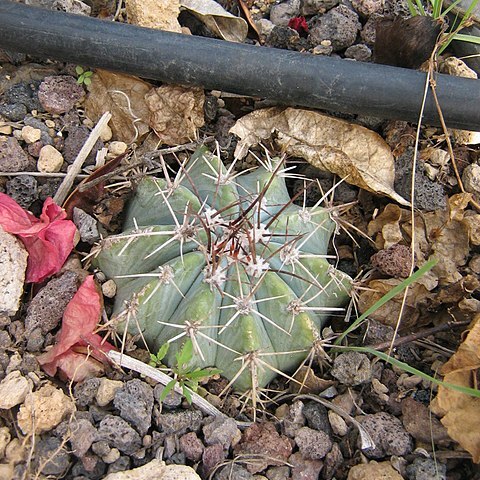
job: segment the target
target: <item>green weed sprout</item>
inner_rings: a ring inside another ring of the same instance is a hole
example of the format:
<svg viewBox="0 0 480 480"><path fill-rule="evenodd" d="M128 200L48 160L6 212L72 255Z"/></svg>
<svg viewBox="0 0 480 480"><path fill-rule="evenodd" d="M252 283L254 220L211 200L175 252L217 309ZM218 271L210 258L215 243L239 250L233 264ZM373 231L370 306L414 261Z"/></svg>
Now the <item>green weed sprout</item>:
<svg viewBox="0 0 480 480"><path fill-rule="evenodd" d="M79 85L84 84L87 86L91 84L91 78L93 74L93 72L88 70L84 70L84 68L80 66L76 66L75 70L78 76L77 82Z"/></svg>
<svg viewBox="0 0 480 480"><path fill-rule="evenodd" d="M286 189L285 178L294 174L278 159L268 157L255 171L235 173L235 163L227 169L218 157L201 147L181 166L175 178L171 178L165 166L165 178L146 177L140 182L128 209L123 233L104 239L94 252L93 264L116 281L118 287L112 319L125 338L127 330L154 353L167 342L171 346L159 356L171 368L177 364L177 377L189 371L201 376L207 367L219 368L236 391L253 392L264 387L277 375L288 375L305 359L330 315L342 311L349 298L351 279L332 265L327 254L329 241L336 228L337 208L324 209L318 203L312 207L295 205Z"/></svg>

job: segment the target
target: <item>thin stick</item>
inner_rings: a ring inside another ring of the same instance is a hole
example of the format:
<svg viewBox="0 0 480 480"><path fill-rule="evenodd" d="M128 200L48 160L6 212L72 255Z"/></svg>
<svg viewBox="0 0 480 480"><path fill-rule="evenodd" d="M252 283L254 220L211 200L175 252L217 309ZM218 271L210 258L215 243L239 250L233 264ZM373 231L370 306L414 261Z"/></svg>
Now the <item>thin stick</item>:
<svg viewBox="0 0 480 480"><path fill-rule="evenodd" d="M110 350L107 355L109 358L122 367L131 369L164 385L166 385L172 381L171 377L156 369L140 361L120 352ZM205 414L217 417L225 417L227 416L199 395L189 389L188 389L191 395L193 404L194 404ZM176 393L182 395L182 389L177 385L175 385L174 389Z"/></svg>
<svg viewBox="0 0 480 480"><path fill-rule="evenodd" d="M112 117L111 112L105 112L95 127L90 134L87 140L81 149L71 167L69 172L68 172L54 197L54 201L59 205L63 204L69 193L75 180L77 177L86 159L100 136L102 131Z"/></svg>

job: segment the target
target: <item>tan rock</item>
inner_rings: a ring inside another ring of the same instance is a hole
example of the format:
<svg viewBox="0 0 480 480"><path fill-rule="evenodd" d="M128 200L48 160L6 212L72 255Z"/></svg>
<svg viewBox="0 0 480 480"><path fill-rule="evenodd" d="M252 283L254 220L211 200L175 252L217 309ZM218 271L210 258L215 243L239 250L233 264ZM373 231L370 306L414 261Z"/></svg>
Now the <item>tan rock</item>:
<svg viewBox="0 0 480 480"><path fill-rule="evenodd" d="M20 439L14 437L7 446L5 452L5 461L12 465L15 465L22 462L26 459L27 455L27 451L26 447ZM1 479L5 477L0 476ZM11 477L6 477L7 478Z"/></svg>
<svg viewBox="0 0 480 480"><path fill-rule="evenodd" d="M9 125L0 125L0 134L5 135L11 135L12 133L12 127Z"/></svg>
<svg viewBox="0 0 480 480"><path fill-rule="evenodd" d="M24 126L21 131L21 137L26 143L30 144L40 140L41 136L41 130L30 126Z"/></svg>
<svg viewBox="0 0 480 480"><path fill-rule="evenodd" d="M162 461L156 459L141 467L122 472L111 473L104 478L104 480L200 480L200 478L191 467L180 465L167 465Z"/></svg>
<svg viewBox="0 0 480 480"><path fill-rule="evenodd" d="M117 288L116 284L114 280L111 279L102 284L102 292L104 296L108 298L112 298L115 296Z"/></svg>
<svg viewBox="0 0 480 480"><path fill-rule="evenodd" d="M5 454L6 448L10 442L11 438L11 435L8 427L1 427L0 430L0 460L4 458ZM5 478L3 477L0 476L0 478Z"/></svg>
<svg viewBox="0 0 480 480"><path fill-rule="evenodd" d="M24 402L27 395L32 389L33 385L31 381L24 377L22 375L17 369L7 375L0 383L0 409L9 409Z"/></svg>
<svg viewBox="0 0 480 480"><path fill-rule="evenodd" d="M102 128L102 129L100 133L100 138L103 142L107 142L111 140L113 135L112 131L108 124Z"/></svg>
<svg viewBox="0 0 480 480"><path fill-rule="evenodd" d="M39 389L38 391L28 394L23 405L20 408L17 417L17 421L18 425L24 434L29 434L34 433L38 434L49 431L56 427L59 423L69 415L74 412L75 406L72 400L59 389L56 388L52 385L48 384Z"/></svg>
<svg viewBox="0 0 480 480"><path fill-rule="evenodd" d="M119 381L111 380L103 377L100 382L99 388L98 388L96 396L96 400L99 406L105 406L109 404L114 398L117 391L123 386L123 382Z"/></svg>
<svg viewBox="0 0 480 480"><path fill-rule="evenodd" d="M41 148L37 164L38 171L45 173L57 173L61 170L64 160L62 154L54 147L50 145L46 145Z"/></svg>
<svg viewBox="0 0 480 480"><path fill-rule="evenodd" d="M177 20L180 10L180 2L177 0L162 1L152 0L126 0L126 9L128 22L140 26L181 33L181 28Z"/></svg>
<svg viewBox="0 0 480 480"><path fill-rule="evenodd" d="M0 478L5 479L9 479L13 478L14 472L14 465L12 464L0 464Z"/></svg>
<svg viewBox="0 0 480 480"><path fill-rule="evenodd" d="M15 314L19 308L21 296L22 296L28 255L22 243L12 235L4 231L0 225L0 272L2 272L0 276L0 313L10 316Z"/></svg>
<svg viewBox="0 0 480 480"><path fill-rule="evenodd" d="M395 470L393 468L389 462L382 462L378 463L374 461L369 463L357 465L351 468L348 475L347 480L403 480L403 477Z"/></svg>
<svg viewBox="0 0 480 480"><path fill-rule="evenodd" d="M128 147L126 143L121 141L113 141L109 144L108 149L109 153L115 156L121 155L121 154L125 153Z"/></svg>

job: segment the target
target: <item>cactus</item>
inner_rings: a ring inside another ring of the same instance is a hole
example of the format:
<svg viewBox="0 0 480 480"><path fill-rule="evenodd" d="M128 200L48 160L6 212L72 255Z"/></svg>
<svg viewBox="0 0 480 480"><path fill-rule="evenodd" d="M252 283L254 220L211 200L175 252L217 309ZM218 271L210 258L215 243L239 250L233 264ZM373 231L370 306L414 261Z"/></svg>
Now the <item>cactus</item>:
<svg viewBox="0 0 480 480"><path fill-rule="evenodd" d="M194 348L191 368L211 366L219 368L237 391L262 388L279 373L291 372L305 359L329 315L347 302L351 282L348 276L335 269L326 259L329 240L336 227L329 210L316 206L310 208L293 205L285 184L287 171L280 160L268 157L258 169L240 174L233 173L233 167L227 169L218 157L202 146L179 171L174 179L146 177L140 182L127 212L123 233L102 240L93 263L118 284L113 315L120 329L141 337L150 350L155 352L166 342L170 343L166 363L171 364L186 338L191 338Z"/></svg>

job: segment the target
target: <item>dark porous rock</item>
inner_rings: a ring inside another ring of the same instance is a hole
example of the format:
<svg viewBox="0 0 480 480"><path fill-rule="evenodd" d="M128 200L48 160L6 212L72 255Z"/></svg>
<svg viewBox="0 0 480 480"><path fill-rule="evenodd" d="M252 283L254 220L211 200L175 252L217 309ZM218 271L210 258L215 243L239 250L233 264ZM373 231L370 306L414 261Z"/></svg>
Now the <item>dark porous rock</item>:
<svg viewBox="0 0 480 480"><path fill-rule="evenodd" d="M225 457L225 452L221 444L217 444L206 447L202 455L202 462L203 466L202 469L206 477L213 471L216 466L224 461Z"/></svg>
<svg viewBox="0 0 480 480"><path fill-rule="evenodd" d="M204 438L206 445L221 444L227 451L232 444L238 442L241 436L241 432L238 428L234 419L227 417L219 417L204 426L203 429Z"/></svg>
<svg viewBox="0 0 480 480"><path fill-rule="evenodd" d="M371 363L366 355L358 352L345 352L337 356L334 361L333 367L330 374L343 384L349 386L355 386L370 382L372 377Z"/></svg>
<svg viewBox="0 0 480 480"><path fill-rule="evenodd" d="M344 5L339 5L316 19L310 29L309 40L313 45L317 45L326 40L330 41L334 52L346 49L354 43L361 26L358 16L355 12Z"/></svg>
<svg viewBox="0 0 480 480"><path fill-rule="evenodd" d="M355 44L357 45L352 45L346 49L345 53L345 57L351 59L362 62L367 62L371 59L372 55L372 51L367 45L361 44Z"/></svg>
<svg viewBox="0 0 480 480"><path fill-rule="evenodd" d="M29 154L33 157L38 158L41 150L45 144L40 140L37 141L28 145L27 150Z"/></svg>
<svg viewBox="0 0 480 480"><path fill-rule="evenodd" d="M71 474L73 478L82 477L86 478L90 480L100 480L104 478L107 467L105 463L99 459L96 455L88 454L83 458L81 462L77 462L71 470Z"/></svg>
<svg viewBox="0 0 480 480"><path fill-rule="evenodd" d="M83 126L73 127L69 130L67 138L65 140L62 154L63 154L64 159L68 164L72 164L89 136L89 130ZM97 151L104 147L103 141L98 140L95 144L91 152L88 156L85 162L85 165L94 165Z"/></svg>
<svg viewBox="0 0 480 480"><path fill-rule="evenodd" d="M69 468L71 463L70 456L66 448L62 444L62 440L56 437L48 436L44 438L41 438L35 446L35 459L34 463L35 469L41 468L40 472L46 476L51 476L57 478L62 478Z"/></svg>
<svg viewBox="0 0 480 480"><path fill-rule="evenodd" d="M308 427L302 427L297 433L295 437L295 441L304 459L318 460L322 459L331 449L333 444L331 439L325 432L314 430Z"/></svg>
<svg viewBox="0 0 480 480"><path fill-rule="evenodd" d="M125 383L123 387L116 392L114 400L114 405L120 412L120 416L129 422L142 436L146 434L151 425L152 412L154 400L152 387L146 383L138 379L134 379Z"/></svg>
<svg viewBox="0 0 480 480"><path fill-rule="evenodd" d="M128 455L132 455L141 448L141 439L138 433L124 420L120 416L108 415L99 423L97 440L104 440L111 446Z"/></svg>
<svg viewBox="0 0 480 480"><path fill-rule="evenodd" d="M411 465L406 466L406 474L408 480L446 480L447 477L446 472L446 465L439 462L431 458L416 458Z"/></svg>
<svg viewBox="0 0 480 480"><path fill-rule="evenodd" d="M205 447L202 442L197 436L195 432L190 432L180 437L179 442L180 451L184 453L187 459L197 462L202 458L203 451Z"/></svg>
<svg viewBox="0 0 480 480"><path fill-rule="evenodd" d="M357 419L371 436L376 448L362 450L367 457L373 459L381 459L390 455L402 456L411 452L413 448L413 442L411 437L405 429L399 419L385 412L366 415ZM358 441L358 447L361 448L360 438Z"/></svg>
<svg viewBox="0 0 480 480"><path fill-rule="evenodd" d="M286 26L275 26L272 30L267 37L265 41L265 45L274 48L293 50L297 49L300 42L300 37L298 32Z"/></svg>
<svg viewBox="0 0 480 480"><path fill-rule="evenodd" d="M383 324L373 319L369 319L366 325L363 340L364 345L375 345L379 343L388 342L392 340L395 332L393 327Z"/></svg>
<svg viewBox="0 0 480 480"><path fill-rule="evenodd" d="M415 174L415 207L421 210L431 211L445 208L447 203L444 187L437 181L433 181L427 176L421 163L417 162ZM408 201L411 201L412 170L413 148L407 148L404 153L397 158L395 162L395 176L394 187L395 191Z"/></svg>
<svg viewBox="0 0 480 480"><path fill-rule="evenodd" d="M0 115L8 120L15 122L19 122L24 118L27 113L27 108L24 104L20 103L11 104L9 103L0 103Z"/></svg>
<svg viewBox="0 0 480 480"><path fill-rule="evenodd" d="M432 415L428 407L410 397L408 397L402 400L402 422L407 432L413 436L418 441L429 444L433 443L436 445L450 443L451 441L446 429L435 416Z"/></svg>
<svg viewBox="0 0 480 480"><path fill-rule="evenodd" d="M317 402L313 401L306 404L303 409L303 414L306 419L308 427L315 430L322 431L329 436L333 435L330 423L328 417L328 413L327 408Z"/></svg>
<svg viewBox="0 0 480 480"><path fill-rule="evenodd" d="M71 435L69 439L72 449L72 453L76 456L80 458L84 456L90 448L92 444L95 440L97 435L97 430L88 419L76 419L70 425Z"/></svg>
<svg viewBox="0 0 480 480"><path fill-rule="evenodd" d="M89 378L80 383L77 383L74 389L74 396L76 403L79 407L84 407L90 405L93 401L97 393L100 382L100 378Z"/></svg>
<svg viewBox="0 0 480 480"><path fill-rule="evenodd" d="M37 359L36 355L28 352L24 352L19 368L23 375L27 375L31 372L40 372L40 366Z"/></svg>
<svg viewBox="0 0 480 480"><path fill-rule="evenodd" d="M130 469L130 463L131 465L130 458L127 456L120 456L117 460L110 465L109 465L107 473L109 474L126 471Z"/></svg>
<svg viewBox="0 0 480 480"><path fill-rule="evenodd" d="M16 138L12 137L8 137L6 141L0 143L0 171L9 172L28 171L31 164L28 155L24 152Z"/></svg>
<svg viewBox="0 0 480 480"><path fill-rule="evenodd" d="M244 455L254 454L259 455L258 461L247 465L248 471L252 473L260 472L269 466L283 464L292 453L292 445L287 437L279 435L273 423L266 423L254 424L247 428L243 433L241 441L233 448L236 455Z"/></svg>
<svg viewBox="0 0 480 480"><path fill-rule="evenodd" d="M93 443L92 443L91 447L93 452L101 458L107 455L112 450L106 441L98 441Z"/></svg>
<svg viewBox="0 0 480 480"><path fill-rule="evenodd" d="M73 108L76 103L82 100L85 95L85 91L72 76L48 76L40 85L38 91L38 98L41 104L46 111L53 114L62 114L67 112Z"/></svg>
<svg viewBox="0 0 480 480"><path fill-rule="evenodd" d="M20 175L22 176L17 176L7 181L6 188L6 193L22 207L28 209L32 203L36 201L39 195L37 186L38 186L37 180L33 176L27 175Z"/></svg>
<svg viewBox="0 0 480 480"><path fill-rule="evenodd" d="M371 257L372 266L378 269L383 274L396 278L406 278L409 276L411 268L412 252L409 246L399 244L395 244L386 249L381 250Z"/></svg>
<svg viewBox="0 0 480 480"><path fill-rule="evenodd" d="M37 92L37 87L38 83L34 82L30 83L22 83L24 82L13 85L3 95L0 104L0 114L9 120L16 122L23 121L23 120L27 113L33 110L44 111L38 99Z"/></svg>
<svg viewBox="0 0 480 480"><path fill-rule="evenodd" d="M328 452L323 461L323 469L321 473L321 478L324 480L331 480L335 476L337 471L341 465L344 465L344 458L341 451L340 447L337 443L333 443L332 449Z"/></svg>
<svg viewBox="0 0 480 480"><path fill-rule="evenodd" d="M243 467L239 465L232 462L219 470L214 476L213 479L216 480L252 480L256 478Z"/></svg>
<svg viewBox="0 0 480 480"><path fill-rule="evenodd" d="M59 277L51 280L39 291L29 304L25 321L26 330L29 335L35 329L40 328L44 334L48 333L59 325L66 307L77 291L79 279L77 274L72 271L67 271Z"/></svg>
<svg viewBox="0 0 480 480"><path fill-rule="evenodd" d="M186 433L188 431L193 431L198 432L201 426L203 417L200 411L194 410L180 410L182 411L167 413L161 413L156 416L155 420L158 427L160 427L165 434L177 433L179 435Z"/></svg>
<svg viewBox="0 0 480 480"><path fill-rule="evenodd" d="M305 459L300 452L298 452L293 454L289 457L288 462L292 467L292 479L313 480L317 480L321 471L323 467L323 462L319 460Z"/></svg>
<svg viewBox="0 0 480 480"><path fill-rule="evenodd" d="M97 220L80 208L74 207L73 212L73 220L79 232L82 241L90 244L94 243L100 239L100 236L97 225Z"/></svg>
<svg viewBox="0 0 480 480"><path fill-rule="evenodd" d="M27 342L26 349L30 352L38 352L42 350L45 339L45 336L40 327L37 327L27 334Z"/></svg>

